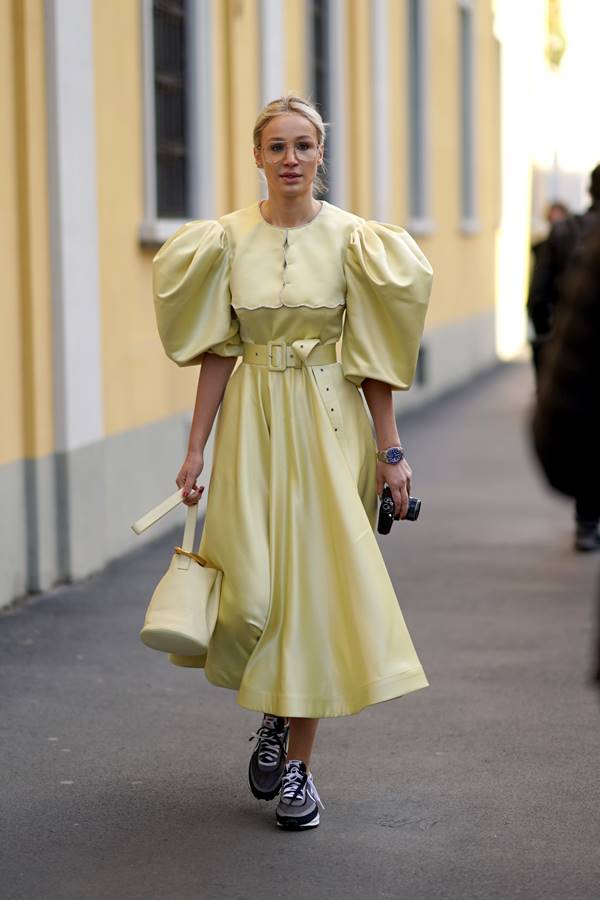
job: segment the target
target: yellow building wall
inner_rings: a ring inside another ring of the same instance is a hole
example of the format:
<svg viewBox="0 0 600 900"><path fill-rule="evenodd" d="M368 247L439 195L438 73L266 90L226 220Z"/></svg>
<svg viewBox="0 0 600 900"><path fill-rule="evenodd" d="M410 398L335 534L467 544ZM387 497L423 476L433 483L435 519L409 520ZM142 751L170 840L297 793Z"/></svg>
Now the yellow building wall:
<svg viewBox="0 0 600 900"><path fill-rule="evenodd" d="M459 34L459 3L436 3L430 18L431 126L431 191L434 234L418 239L438 275L435 279L427 328L441 325L494 309L495 230L499 216L498 188L499 170L497 145L499 109L497 59L492 32L492 8L490 0L475 0L475 143L477 215L481 229L474 235L466 235L461 231L460 186Z"/></svg>
<svg viewBox="0 0 600 900"><path fill-rule="evenodd" d="M258 48L259 38L258 0L228 0L225 26L228 50L228 72L229 94L227 101L229 113L228 129L230 170L228 174L230 185L229 196L231 201L228 209L219 210L220 214L235 208L241 208L253 202L258 196L259 177L252 151L252 133L260 101ZM215 81L222 76L222 72L216 72Z"/></svg>
<svg viewBox="0 0 600 900"><path fill-rule="evenodd" d="M305 97L309 92L309 80L306 63L307 59L307 13L305 0L286 0L284 9L285 47L285 64L286 92L293 92Z"/></svg>
<svg viewBox="0 0 600 900"><path fill-rule="evenodd" d="M259 74L259 10L257 0L223 0L212 5L213 109L214 123L215 215L220 216L232 210L252 203L258 197L259 179L252 152L252 132L260 101Z"/></svg>
<svg viewBox="0 0 600 900"><path fill-rule="evenodd" d="M348 209L367 218L371 216L372 206L371 135L371 94L370 15L369 0L347 0L347 44L346 67L347 72L346 85L347 132L349 168L349 178Z"/></svg>
<svg viewBox="0 0 600 900"><path fill-rule="evenodd" d="M138 228L144 217L143 172L144 149L143 142L142 26L140 3L123 3L119 0L97 0L94 4L94 44L99 257L101 310L104 424L107 437L189 408L192 401L196 373L177 369L165 356L157 334L152 299L151 262L155 249L140 246Z"/></svg>
<svg viewBox="0 0 600 900"><path fill-rule="evenodd" d="M47 172L46 108L45 93L44 0L21 0L14 3L0 3L0 181L0 240L3 251L3 281L0 338L0 404L3 426L0 430L0 464L26 457L32 458L49 454L53 448L52 324L51 320Z"/></svg>

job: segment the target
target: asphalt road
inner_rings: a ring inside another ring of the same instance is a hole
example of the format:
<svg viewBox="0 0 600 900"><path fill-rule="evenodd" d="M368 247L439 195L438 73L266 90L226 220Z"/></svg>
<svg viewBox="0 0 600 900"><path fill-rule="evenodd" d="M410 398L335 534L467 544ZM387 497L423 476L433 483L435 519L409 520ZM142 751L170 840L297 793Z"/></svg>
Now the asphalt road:
<svg viewBox="0 0 600 900"><path fill-rule="evenodd" d="M229 900L252 898L455 900L596 900L600 895L600 814L599 809L600 693L590 686L598 558L573 553L571 503L548 493L529 457L525 417L533 391L527 365L508 366L401 422L401 434L414 469L413 492L424 499L419 523L399 523L380 542L431 687L351 716L322 722L312 768L325 807L320 828L304 834L283 833L274 827L274 805L253 800L246 786L246 769L257 716L236 706L234 693L210 686L201 672L176 669L140 643L138 633L148 597L167 564L182 529L115 562L88 580L36 597L0 616L0 820L0 896L5 900Z"/></svg>

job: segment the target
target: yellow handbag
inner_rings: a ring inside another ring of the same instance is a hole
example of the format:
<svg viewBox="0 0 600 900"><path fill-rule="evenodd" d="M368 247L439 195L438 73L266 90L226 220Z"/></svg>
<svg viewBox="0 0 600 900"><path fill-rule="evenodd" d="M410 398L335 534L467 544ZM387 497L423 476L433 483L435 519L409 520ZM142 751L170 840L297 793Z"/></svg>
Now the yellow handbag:
<svg viewBox="0 0 600 900"><path fill-rule="evenodd" d="M155 588L147 610L143 627L140 633L141 640L149 647L170 654L170 661L177 665L196 667L203 663L217 618L223 572L209 566L193 549L197 520L197 503L188 507L182 546L176 547L168 569ZM183 488L177 491L131 525L134 532L140 534L156 522L181 502L183 498Z"/></svg>

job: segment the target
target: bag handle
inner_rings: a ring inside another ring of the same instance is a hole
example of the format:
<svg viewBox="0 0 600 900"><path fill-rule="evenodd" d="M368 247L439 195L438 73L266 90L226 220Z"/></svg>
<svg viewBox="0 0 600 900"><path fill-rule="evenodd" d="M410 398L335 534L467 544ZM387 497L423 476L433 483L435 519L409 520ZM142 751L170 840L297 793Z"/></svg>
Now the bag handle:
<svg viewBox="0 0 600 900"><path fill-rule="evenodd" d="M138 535L154 524L182 501L183 497L183 488L179 488L178 490L138 519L131 526L132 530Z"/></svg>
<svg viewBox="0 0 600 900"><path fill-rule="evenodd" d="M131 526L132 530L138 535L157 522L165 515L177 506L183 500L183 488L179 488L177 491L168 497L134 522ZM188 553L192 552L194 543L197 520L197 514L198 502L187 507L186 521L182 545L182 549Z"/></svg>

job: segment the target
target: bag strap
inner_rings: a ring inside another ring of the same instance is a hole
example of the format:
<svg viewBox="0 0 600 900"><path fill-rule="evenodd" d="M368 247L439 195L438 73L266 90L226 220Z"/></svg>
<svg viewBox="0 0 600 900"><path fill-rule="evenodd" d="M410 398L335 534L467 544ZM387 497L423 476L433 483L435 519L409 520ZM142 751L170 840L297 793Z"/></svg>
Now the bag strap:
<svg viewBox="0 0 600 900"><path fill-rule="evenodd" d="M198 503L188 506L184 534L181 549L187 553L193 552L194 541L197 522L197 517Z"/></svg>
<svg viewBox="0 0 600 900"><path fill-rule="evenodd" d="M137 520L131 526L132 530L138 535L154 524L179 504L183 498L183 487L174 493ZM188 506L184 534L181 549L187 554L192 553L197 523L199 502Z"/></svg>

